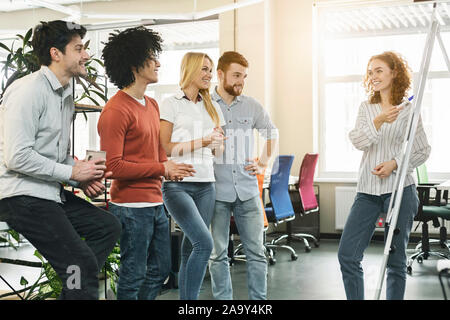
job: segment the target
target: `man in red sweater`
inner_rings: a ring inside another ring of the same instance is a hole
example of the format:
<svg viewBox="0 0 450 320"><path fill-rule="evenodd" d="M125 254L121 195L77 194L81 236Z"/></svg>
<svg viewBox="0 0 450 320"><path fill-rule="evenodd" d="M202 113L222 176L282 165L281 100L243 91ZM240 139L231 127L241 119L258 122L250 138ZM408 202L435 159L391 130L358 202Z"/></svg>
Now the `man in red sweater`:
<svg viewBox="0 0 450 320"><path fill-rule="evenodd" d="M162 177L172 180L181 180L185 177L193 175L194 171L191 165L176 163L168 160L159 140L159 107L155 100L145 95L147 84L158 82L158 69L160 65L157 57L161 50L162 40L158 34L143 27L128 29L119 33L110 34L109 41L103 49L103 56L106 72L110 80L120 89L108 102L101 113L98 125L101 149L107 152L106 161L107 170L113 172L113 180L110 191L111 198L110 211L120 219L122 226L122 232L120 240L121 258L117 294L118 300L155 299L170 271L170 239L168 219L163 206L161 187Z"/></svg>

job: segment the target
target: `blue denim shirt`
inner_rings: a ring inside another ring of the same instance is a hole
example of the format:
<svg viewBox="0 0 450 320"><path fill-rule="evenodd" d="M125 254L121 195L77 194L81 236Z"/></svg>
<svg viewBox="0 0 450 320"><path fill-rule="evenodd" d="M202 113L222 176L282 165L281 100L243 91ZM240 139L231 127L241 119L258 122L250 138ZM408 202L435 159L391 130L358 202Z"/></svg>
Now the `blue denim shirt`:
<svg viewBox="0 0 450 320"><path fill-rule="evenodd" d="M258 195L259 191L256 176L251 175L243 168L249 163L245 160L257 157L254 153L254 129L258 130L259 134L267 140L278 139L278 130L272 122L268 114L261 105L253 98L243 95L237 96L229 106L224 102L215 89L211 97L220 105L226 124L222 127L227 138L223 154L219 157L215 157L214 162L214 171L216 182L216 200L227 202L235 202L237 197L242 201L248 200Z"/></svg>
<svg viewBox="0 0 450 320"><path fill-rule="evenodd" d="M76 181L70 181L74 161L70 154L70 130L74 109L71 83L63 88L53 71L43 65L40 70L15 81L5 92L3 103L0 107L0 199L20 195L34 196L38 198L61 202L61 183L66 182L76 186Z"/></svg>

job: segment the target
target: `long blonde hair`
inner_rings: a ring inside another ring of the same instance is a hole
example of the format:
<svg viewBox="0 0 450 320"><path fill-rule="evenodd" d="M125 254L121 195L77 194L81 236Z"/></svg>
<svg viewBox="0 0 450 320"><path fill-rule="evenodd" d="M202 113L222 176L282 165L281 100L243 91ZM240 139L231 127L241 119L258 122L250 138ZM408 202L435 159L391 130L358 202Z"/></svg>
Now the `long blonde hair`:
<svg viewBox="0 0 450 320"><path fill-rule="evenodd" d="M204 53L194 52L189 52L184 55L181 63L180 78L179 84L182 90L186 88L193 80L197 76L201 70L203 65L204 58L207 58L213 66L213 61L208 55ZM200 89L199 92L203 99L206 110L217 127L221 126L220 125L219 116L216 109L212 103L212 100L208 89Z"/></svg>

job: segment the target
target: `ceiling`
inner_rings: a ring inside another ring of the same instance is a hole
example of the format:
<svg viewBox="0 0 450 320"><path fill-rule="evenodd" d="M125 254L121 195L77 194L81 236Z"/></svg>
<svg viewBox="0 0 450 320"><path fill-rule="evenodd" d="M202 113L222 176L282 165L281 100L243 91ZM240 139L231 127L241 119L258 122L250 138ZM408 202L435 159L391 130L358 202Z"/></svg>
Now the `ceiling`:
<svg viewBox="0 0 450 320"><path fill-rule="evenodd" d="M195 20L204 18L213 15L259 3L265 0L162 0L150 0L144 1L136 0L135 2L145 3L146 12L139 12L132 14L121 12L112 12L89 11L89 4L96 3L108 3L110 9L114 9L115 4L120 4L121 0L24 0L0 0L0 13L10 13L15 11L28 10L43 8L74 16L78 15L87 18L92 18L107 19L111 17L122 18L129 18L130 15L135 17L140 15L148 19L161 18L182 20L187 19ZM163 2L171 4L172 9L178 10L178 12L171 10L170 12L162 14L157 12L152 12L154 8L160 7ZM186 4L189 8L188 12L183 12L183 8L186 8ZM126 8L131 10L134 8ZM128 1L121 1L126 3Z"/></svg>
<svg viewBox="0 0 450 320"><path fill-rule="evenodd" d="M217 19L219 14L263 2L265 0L77 0L0 0L0 39L10 39L15 38L16 34L22 33L40 22L59 19L83 24L89 30L94 30L110 28L116 28L134 25L153 25L168 24L178 22L190 22ZM217 32L217 26L212 26L205 33ZM168 34L175 34L176 30L167 30ZM208 28L208 24L201 26Z"/></svg>
<svg viewBox="0 0 450 320"><path fill-rule="evenodd" d="M9 12L21 10L33 9L43 7L37 3L40 2L35 2L24 0L0 0L0 12ZM81 1L67 0L46 0L44 1L50 4L63 5L79 4ZM82 0L86 3L89 2L98 1L99 0Z"/></svg>
<svg viewBox="0 0 450 320"><path fill-rule="evenodd" d="M323 25L327 33L334 36L362 36L375 33L380 34L422 32L426 32L429 28L433 12L433 4L425 2L401 4L392 1L392 4L380 5L370 5L347 7L331 7L323 8ZM436 12L436 16L443 30L450 30L450 1L441 1L437 3Z"/></svg>

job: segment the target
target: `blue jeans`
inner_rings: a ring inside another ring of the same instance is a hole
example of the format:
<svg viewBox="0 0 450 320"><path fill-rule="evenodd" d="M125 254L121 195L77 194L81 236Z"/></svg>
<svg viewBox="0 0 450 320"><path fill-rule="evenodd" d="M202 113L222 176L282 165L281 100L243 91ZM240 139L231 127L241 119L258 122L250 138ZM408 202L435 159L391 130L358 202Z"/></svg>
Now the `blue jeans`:
<svg viewBox="0 0 450 320"><path fill-rule="evenodd" d="M211 278L213 295L215 299L225 300L229 300L233 299L231 278L230 274L228 258L228 249L231 211L233 214L246 257L247 263L248 294L250 300L265 300L267 291L267 261L265 256L263 239L264 223L262 207L260 197L257 196L245 201L241 201L237 196L236 202L230 202L216 201L214 215L211 225L211 229L214 242L214 248L211 257L209 267Z"/></svg>
<svg viewBox="0 0 450 320"><path fill-rule="evenodd" d="M378 196L361 193L357 193L343 232L340 242L338 254L347 299L352 300L364 300L364 287L363 270L361 264L363 257L363 253L369 244L375 229L375 224L380 213L389 211L388 210L391 193ZM406 265L407 261L406 250L414 217L417 212L419 202L414 184L404 188L401 205L397 222L397 227L400 231L398 235L394 235L392 244L396 247L395 251L389 255L387 266L387 275L386 298L389 300L403 300L405 291L407 270ZM388 228L385 228L385 239L388 233Z"/></svg>
<svg viewBox="0 0 450 320"><path fill-rule="evenodd" d="M209 258L213 247L213 243L209 228L214 209L215 197L215 184L212 182L164 182L162 189L164 202L170 214L184 233L182 242L181 255L181 260L179 274L179 285L180 299L185 300L197 300L204 277Z"/></svg>
<svg viewBox="0 0 450 320"><path fill-rule="evenodd" d="M110 204L110 211L120 219L122 226L122 232L120 240L121 260L117 292L117 300L154 300L158 294L165 280L169 274L171 265L170 244L170 239L168 218L162 205L153 207L136 208L132 208Z"/></svg>

